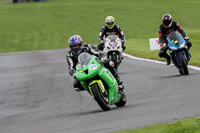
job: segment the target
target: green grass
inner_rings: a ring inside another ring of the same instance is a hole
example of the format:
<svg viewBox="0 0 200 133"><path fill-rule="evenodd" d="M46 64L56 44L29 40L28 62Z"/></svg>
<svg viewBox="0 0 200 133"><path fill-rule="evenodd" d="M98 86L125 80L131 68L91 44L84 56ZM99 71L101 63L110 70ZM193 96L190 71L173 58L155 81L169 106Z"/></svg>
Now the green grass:
<svg viewBox="0 0 200 133"><path fill-rule="evenodd" d="M161 18L163 14L168 13L172 14L174 19L179 22L190 37L193 44L191 51L192 57L190 64L196 65L200 66L200 56L198 53L200 46L199 35L200 37L200 27L199 23L200 19L199 9L200 5L200 1L196 0L170 0L166 1L156 0L151 1L147 0L127 0L123 1L119 0L100 0L102 1L86 0L83 1L79 0L55 0L57 1L39 2L33 2L14 4L0 4L0 23L1 27L0 34L0 53L37 50L46 49L55 49L68 47L66 43L69 37L74 34L78 34L81 35L85 43L89 43L98 44L97 38L100 29L104 22L105 17L112 14L116 19L116 23L120 25L126 34L127 44L126 42L127 48L126 52L133 55L146 58L161 60L158 56L158 51L150 51L148 38L158 37L157 30L161 22Z"/></svg>
<svg viewBox="0 0 200 133"><path fill-rule="evenodd" d="M67 47L67 41L70 36L74 34L78 34L81 35L85 43L91 43L97 45L98 43L97 38L101 27L104 23L105 17L112 14L116 19L116 23L121 26L126 36L127 41L126 44L127 48L126 52L133 55L146 58L161 60L158 56L158 51L150 51L149 43L148 39L151 38L158 37L157 29L161 23L161 18L163 14L168 13L172 14L173 18L180 23L191 39L193 46L191 50L192 58L190 64L196 65L200 66L200 55L198 51L200 48L200 43L199 39L200 33L200 24L199 26L200 17L199 10L200 4L200 0L167 0L169 1L161 0L123 0L125 1L117 0L73 0L54 0L56 1L36 2L27 2L15 4L0 4L0 24L1 28L0 33L0 53L37 50L50 49L58 49Z"/></svg>
<svg viewBox="0 0 200 133"><path fill-rule="evenodd" d="M165 124L158 124L143 128L137 129L127 130L119 132L114 132L117 133L200 133L200 118L189 118L187 119L181 120L173 123Z"/></svg>

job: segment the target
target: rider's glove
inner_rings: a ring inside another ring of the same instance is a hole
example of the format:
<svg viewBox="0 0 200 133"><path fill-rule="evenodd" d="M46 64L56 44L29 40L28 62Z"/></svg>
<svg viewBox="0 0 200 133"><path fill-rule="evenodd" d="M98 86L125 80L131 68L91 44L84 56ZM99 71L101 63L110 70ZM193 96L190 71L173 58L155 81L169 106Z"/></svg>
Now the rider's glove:
<svg viewBox="0 0 200 133"><path fill-rule="evenodd" d="M168 45L164 43L162 44L160 45L162 45L161 48L162 51L167 51L168 47Z"/></svg>
<svg viewBox="0 0 200 133"><path fill-rule="evenodd" d="M166 48L167 46L168 45L164 43L160 45L162 45L162 48Z"/></svg>
<svg viewBox="0 0 200 133"><path fill-rule="evenodd" d="M102 63L105 63L109 61L110 60L106 57L102 57L101 60Z"/></svg>
<svg viewBox="0 0 200 133"><path fill-rule="evenodd" d="M189 41L189 37L187 36L183 38L187 41Z"/></svg>
<svg viewBox="0 0 200 133"><path fill-rule="evenodd" d="M163 43L162 45L161 43L161 48L167 48L169 46L165 43Z"/></svg>

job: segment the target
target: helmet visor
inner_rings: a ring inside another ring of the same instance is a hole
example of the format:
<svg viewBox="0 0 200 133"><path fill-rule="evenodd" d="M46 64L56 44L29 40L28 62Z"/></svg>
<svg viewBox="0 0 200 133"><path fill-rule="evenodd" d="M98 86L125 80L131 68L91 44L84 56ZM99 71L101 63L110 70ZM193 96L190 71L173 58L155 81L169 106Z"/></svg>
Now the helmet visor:
<svg viewBox="0 0 200 133"><path fill-rule="evenodd" d="M163 20L163 24L166 26L169 26L171 22L170 20L166 20L164 22Z"/></svg>
<svg viewBox="0 0 200 133"><path fill-rule="evenodd" d="M113 25L115 23L113 22L107 22L107 25Z"/></svg>
<svg viewBox="0 0 200 133"><path fill-rule="evenodd" d="M79 50L80 46L81 45L71 45L70 48L75 51Z"/></svg>
<svg viewBox="0 0 200 133"><path fill-rule="evenodd" d="M114 26L114 22L108 22L106 23L108 28L113 28Z"/></svg>

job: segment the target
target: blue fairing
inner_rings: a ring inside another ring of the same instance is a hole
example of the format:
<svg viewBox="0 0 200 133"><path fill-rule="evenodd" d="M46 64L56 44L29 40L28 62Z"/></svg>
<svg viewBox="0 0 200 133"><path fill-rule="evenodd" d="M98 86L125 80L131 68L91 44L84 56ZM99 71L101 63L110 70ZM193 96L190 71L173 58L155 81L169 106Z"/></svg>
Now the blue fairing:
<svg viewBox="0 0 200 133"><path fill-rule="evenodd" d="M187 47L186 44L186 43L182 36L180 36L179 41L178 39L179 45L178 46L173 43L178 40L169 40L171 39L167 38L168 43L168 47L170 51L170 53L176 50L180 49L180 45L184 43L185 43L184 46Z"/></svg>
<svg viewBox="0 0 200 133"><path fill-rule="evenodd" d="M185 43L185 47L186 45L186 43L182 36L180 36L179 41L179 46L184 43Z"/></svg>
<svg viewBox="0 0 200 133"><path fill-rule="evenodd" d="M181 35L179 34L181 33L176 33L171 36L167 36L170 38L167 38L169 51L170 55L171 58L174 64L177 68L181 70L180 66L177 64L179 64L179 60L177 56L179 54L185 53L184 54L184 56L187 61L187 64L190 59L188 49L185 41ZM179 45L175 44L178 40L178 44ZM176 58L175 56L176 54ZM186 52L183 52L184 51Z"/></svg>

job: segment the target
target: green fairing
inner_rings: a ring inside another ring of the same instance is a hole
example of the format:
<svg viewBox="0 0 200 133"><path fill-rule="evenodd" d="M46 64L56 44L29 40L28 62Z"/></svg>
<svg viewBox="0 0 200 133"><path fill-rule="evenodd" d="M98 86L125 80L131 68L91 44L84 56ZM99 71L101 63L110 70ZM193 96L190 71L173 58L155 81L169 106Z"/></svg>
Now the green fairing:
<svg viewBox="0 0 200 133"><path fill-rule="evenodd" d="M109 101L112 105L113 104L119 101L120 100L121 94L119 94L120 96L118 99L117 97L118 91L118 87L116 79L115 79L108 69L104 68L100 71L99 75L106 83L108 85L109 89L108 91L109 95Z"/></svg>
<svg viewBox="0 0 200 133"><path fill-rule="evenodd" d="M76 76L79 81L83 82L89 79L90 79L99 73L99 70L102 66L98 63L97 63L95 59L97 57L93 56L89 63L88 64L88 65L83 68L81 68L78 64L76 67ZM93 65L93 61L97 66L98 67L94 70L89 70L89 67L92 63ZM85 70L86 72L88 69L88 74L86 74ZM82 72L79 71L83 70L82 71Z"/></svg>
<svg viewBox="0 0 200 133"><path fill-rule="evenodd" d="M93 81L88 82L87 80L89 80L94 77L98 75L98 76L102 78L103 79L98 79L100 80L104 79L103 80L107 85L110 88L105 88L106 91L107 90L109 96L109 100L110 104L113 104L119 102L120 98L121 98L121 94L118 94L118 88L119 90L116 79L113 76L108 69L104 67L100 64L98 60L96 60L96 56L93 56L89 62L85 67L80 67L79 63L76 67L76 78L81 82L82 86L86 89L89 94L93 96L90 91L89 86L89 84L93 82ZM95 63L96 67L94 70L88 68ZM97 81L96 81L97 83L99 82ZM95 80L97 80L96 78ZM105 85L103 86L105 87Z"/></svg>

